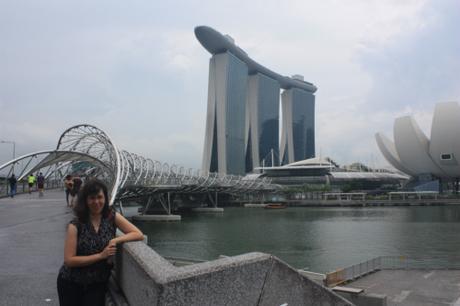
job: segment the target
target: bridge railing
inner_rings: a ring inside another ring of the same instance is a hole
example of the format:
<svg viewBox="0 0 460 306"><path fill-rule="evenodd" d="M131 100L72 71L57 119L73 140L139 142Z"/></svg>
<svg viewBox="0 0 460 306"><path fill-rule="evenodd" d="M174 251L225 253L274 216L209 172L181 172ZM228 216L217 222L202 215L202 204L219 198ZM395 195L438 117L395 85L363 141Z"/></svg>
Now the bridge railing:
<svg viewBox="0 0 460 306"><path fill-rule="evenodd" d="M60 180L45 180L44 190L51 189L63 188L63 182ZM0 198L10 196L10 185L6 179L0 183ZM27 182L25 181L19 181L21 182L17 182L16 190L16 194L21 194L30 192L29 191L29 187ZM35 184L32 188L33 192L37 191L37 185Z"/></svg>
<svg viewBox="0 0 460 306"><path fill-rule="evenodd" d="M177 192L192 192L223 191L233 193L238 193L260 189L266 189L270 187L270 182L266 180L257 178L248 180L240 176L222 175L215 173L204 173L199 170L186 169L178 165L158 162L124 150L119 149L105 132L94 126L86 124L81 124L68 128L61 136L55 150L49 150L30 153L0 166L0 171L10 166L10 173L14 168L17 170L22 169L18 177L24 177L46 167L50 170L45 176L52 175L61 179L68 174L96 177L106 182L109 187L111 196L110 201L111 205L121 195L128 197L144 196L153 192L160 186L176 187ZM6 194L5 187L0 187L0 194ZM91 168L91 172L86 171ZM128 188L130 192L125 192Z"/></svg>

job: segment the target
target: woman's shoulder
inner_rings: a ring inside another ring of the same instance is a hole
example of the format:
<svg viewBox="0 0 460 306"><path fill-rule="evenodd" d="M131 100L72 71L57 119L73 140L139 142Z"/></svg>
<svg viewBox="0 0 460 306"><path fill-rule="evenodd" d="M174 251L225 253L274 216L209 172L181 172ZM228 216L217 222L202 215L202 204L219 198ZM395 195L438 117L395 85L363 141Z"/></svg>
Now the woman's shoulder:
<svg viewBox="0 0 460 306"><path fill-rule="evenodd" d="M107 213L106 218L109 222L114 223L115 223L116 216L116 212L113 208L109 208L109 211Z"/></svg>
<svg viewBox="0 0 460 306"><path fill-rule="evenodd" d="M77 217L74 217L70 222L69 220L69 225L72 225L76 227L79 231L83 224Z"/></svg>

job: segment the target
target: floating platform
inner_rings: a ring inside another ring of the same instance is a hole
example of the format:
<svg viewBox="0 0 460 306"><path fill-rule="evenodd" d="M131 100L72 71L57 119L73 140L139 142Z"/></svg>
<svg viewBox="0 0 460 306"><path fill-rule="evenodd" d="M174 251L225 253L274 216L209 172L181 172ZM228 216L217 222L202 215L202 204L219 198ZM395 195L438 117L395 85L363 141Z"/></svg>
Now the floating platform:
<svg viewBox="0 0 460 306"><path fill-rule="evenodd" d="M154 221L158 222L171 221L181 221L181 216L179 215L174 215L170 214L172 215L137 215L132 217L133 220L136 221Z"/></svg>
<svg viewBox="0 0 460 306"><path fill-rule="evenodd" d="M258 203L248 203L244 204L244 207L247 208L266 208L264 207L268 204Z"/></svg>
<svg viewBox="0 0 460 306"><path fill-rule="evenodd" d="M199 207L197 208L192 208L193 213L194 212L205 213L222 213L224 212L224 208L214 207Z"/></svg>

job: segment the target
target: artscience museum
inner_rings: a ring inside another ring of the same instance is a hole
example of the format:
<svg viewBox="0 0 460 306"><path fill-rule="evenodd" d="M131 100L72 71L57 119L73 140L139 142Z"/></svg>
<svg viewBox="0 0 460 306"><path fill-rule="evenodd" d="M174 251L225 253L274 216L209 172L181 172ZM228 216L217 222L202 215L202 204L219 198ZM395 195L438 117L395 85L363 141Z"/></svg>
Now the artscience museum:
<svg viewBox="0 0 460 306"><path fill-rule="evenodd" d="M426 136L412 116L406 116L395 119L393 134L394 142L380 132L375 135L378 146L383 155L392 166L402 172L411 176L421 189L425 186L437 182L441 188L443 183L454 183L455 189L458 190L460 174L460 105L456 102L445 102L436 104L432 123L430 139Z"/></svg>

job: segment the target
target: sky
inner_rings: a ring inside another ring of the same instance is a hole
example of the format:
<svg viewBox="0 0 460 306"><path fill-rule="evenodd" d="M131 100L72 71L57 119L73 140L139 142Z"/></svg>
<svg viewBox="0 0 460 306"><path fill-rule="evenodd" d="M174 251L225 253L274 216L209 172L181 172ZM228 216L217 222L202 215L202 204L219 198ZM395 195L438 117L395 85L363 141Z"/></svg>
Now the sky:
<svg viewBox="0 0 460 306"><path fill-rule="evenodd" d="M193 30L197 25L206 25L233 37L236 43L259 63L283 75L300 74L319 88L316 94L316 150L318 155L329 156L341 164L347 164L357 161L380 167L388 166L377 147L373 134L380 131L391 138L394 118L412 114L429 137L435 102L460 101L460 0L378 0L220 1L122 1L0 0L0 140L16 141L16 156L45 149L54 149L62 132L73 125L84 123L95 125L107 133L120 148L156 160L196 168L201 168L207 101L208 67L210 55L196 40ZM0 165L12 158L12 146L0 143Z"/></svg>

